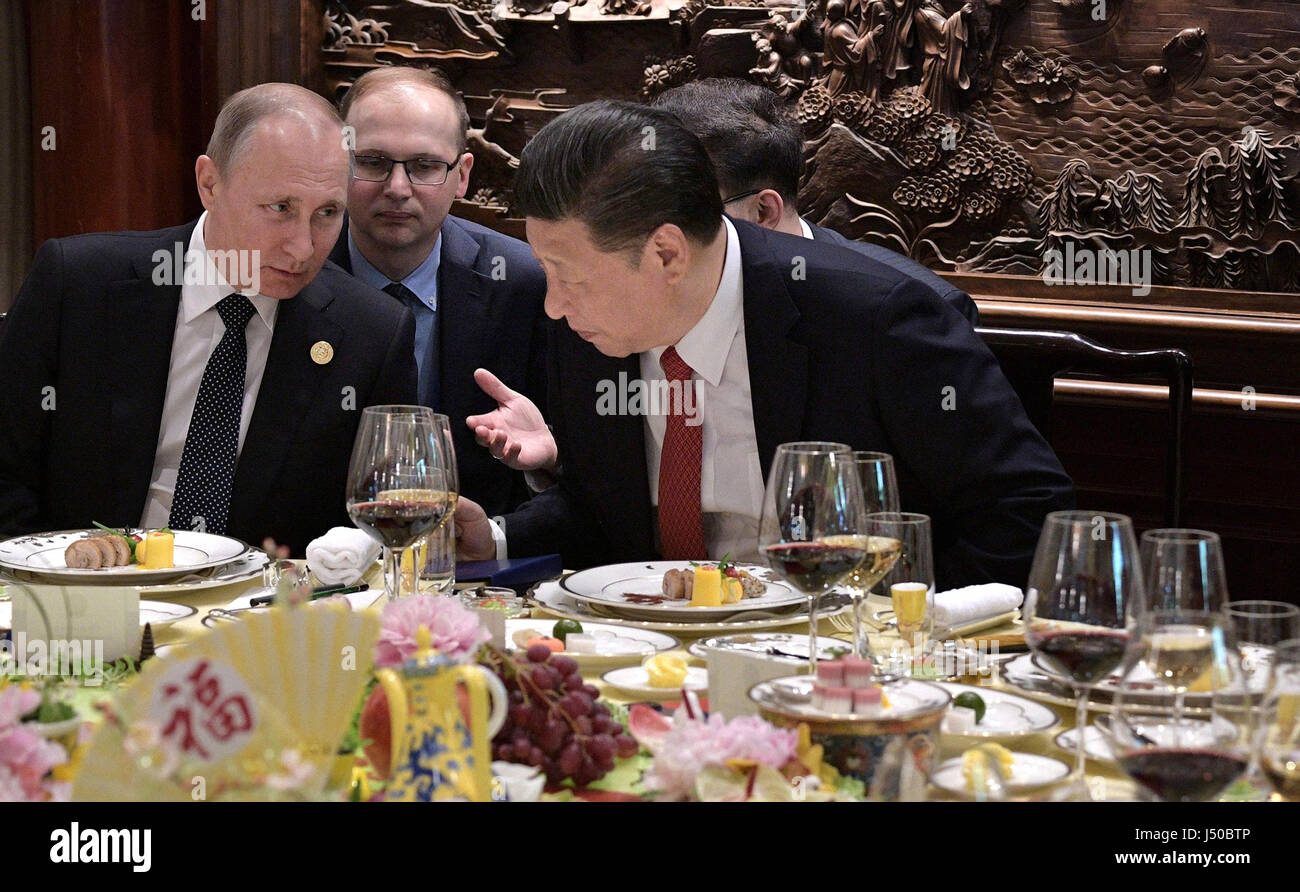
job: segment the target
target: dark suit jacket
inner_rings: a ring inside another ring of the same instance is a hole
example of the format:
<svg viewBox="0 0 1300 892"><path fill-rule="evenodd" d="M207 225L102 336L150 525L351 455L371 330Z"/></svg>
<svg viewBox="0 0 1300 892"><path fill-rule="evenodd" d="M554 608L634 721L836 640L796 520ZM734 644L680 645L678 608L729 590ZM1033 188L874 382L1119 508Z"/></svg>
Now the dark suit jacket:
<svg viewBox="0 0 1300 892"><path fill-rule="evenodd" d="M978 326L978 308L969 295L921 264L905 256L878 245L849 239L836 231L808 223L815 241L838 245L858 252L895 269L929 287L940 297L953 305L970 323L972 327Z"/></svg>
<svg viewBox="0 0 1300 892"><path fill-rule="evenodd" d="M154 284L155 252L185 251L195 223L160 231L92 234L46 241L39 250L0 339L0 527L7 533L91 527L93 520L119 527L140 523L158 443L181 286ZM259 394L236 469L227 533L257 545L268 535L302 555L308 542L335 525L351 526L345 506L348 464L361 411L367 405L415 402L414 323L407 310L329 264L296 296L280 303ZM335 355L327 365L314 363L308 351L318 340L331 343Z"/></svg>
<svg viewBox="0 0 1300 892"><path fill-rule="evenodd" d="M928 286L871 257L737 222L743 266L745 331L760 465L766 479L777 444L790 441L828 440L894 455L903 509L932 515L937 582L943 588L995 580L1024 586L1045 513L1073 506L1073 487L1050 448L1033 427L991 353L964 318ZM653 556L653 516L648 486L643 417L598 415L595 396L599 380L640 377L638 356L607 358L560 322L552 325L548 359L551 389L551 416L564 466L559 483L506 518L506 533L512 557L559 551L570 568ZM806 277L792 280L793 258L804 257Z"/></svg>
<svg viewBox="0 0 1300 892"><path fill-rule="evenodd" d="M495 373L507 386L528 396L546 414L545 328L545 275L527 244L471 222L448 215L443 224L438 283L438 340L440 405L431 407L449 416L456 447L461 493L481 504L490 516L510 511L531 495L521 474L510 470L475 442L473 432L464 424L467 416L491 412L497 406L473 381L473 371L481 366ZM330 258L344 269L351 271L346 224Z"/></svg>

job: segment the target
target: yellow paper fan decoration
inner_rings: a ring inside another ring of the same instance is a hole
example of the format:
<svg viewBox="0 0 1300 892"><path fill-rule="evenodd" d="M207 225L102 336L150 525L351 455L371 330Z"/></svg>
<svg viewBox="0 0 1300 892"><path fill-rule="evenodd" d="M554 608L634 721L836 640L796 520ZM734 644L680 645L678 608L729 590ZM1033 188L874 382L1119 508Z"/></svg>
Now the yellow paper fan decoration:
<svg viewBox="0 0 1300 892"><path fill-rule="evenodd" d="M138 678L115 698L111 714L98 729L78 772L71 797L77 801L309 798L321 789L370 674L380 622L375 611L352 612L334 604L299 608L275 608L217 628L167 655L149 661Z"/></svg>

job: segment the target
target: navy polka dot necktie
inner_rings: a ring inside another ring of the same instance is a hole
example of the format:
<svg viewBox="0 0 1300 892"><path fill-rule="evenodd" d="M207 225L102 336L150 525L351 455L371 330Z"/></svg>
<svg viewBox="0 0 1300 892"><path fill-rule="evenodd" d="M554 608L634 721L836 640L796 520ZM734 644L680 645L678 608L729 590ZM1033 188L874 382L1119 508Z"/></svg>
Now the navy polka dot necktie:
<svg viewBox="0 0 1300 892"><path fill-rule="evenodd" d="M245 329L256 309L244 294L231 293L215 306L226 330L208 359L194 406L180 464L168 525L174 530L195 530L212 533L225 533L227 525L243 405L247 350Z"/></svg>

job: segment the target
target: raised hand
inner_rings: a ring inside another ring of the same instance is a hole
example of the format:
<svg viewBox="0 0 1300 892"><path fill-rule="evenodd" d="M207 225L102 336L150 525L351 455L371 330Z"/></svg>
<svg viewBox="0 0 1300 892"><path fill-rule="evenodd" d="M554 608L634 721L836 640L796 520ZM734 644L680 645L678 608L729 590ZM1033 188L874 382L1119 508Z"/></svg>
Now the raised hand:
<svg viewBox="0 0 1300 892"><path fill-rule="evenodd" d="M555 472L557 464L557 447L553 437L536 405L525 396L510 389L488 370L480 368L474 372L475 381L483 391L497 402L498 408L490 413L468 417L465 422L474 432L478 444L487 447L493 456L515 470Z"/></svg>

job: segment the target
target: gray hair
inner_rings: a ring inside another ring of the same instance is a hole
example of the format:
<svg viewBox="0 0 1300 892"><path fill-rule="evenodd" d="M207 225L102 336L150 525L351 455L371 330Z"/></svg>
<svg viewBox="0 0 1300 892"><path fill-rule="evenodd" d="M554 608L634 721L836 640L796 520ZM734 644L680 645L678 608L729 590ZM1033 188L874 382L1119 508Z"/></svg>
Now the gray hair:
<svg viewBox="0 0 1300 892"><path fill-rule="evenodd" d="M343 122L332 104L317 93L297 85L285 83L263 83L237 92L226 101L219 112L205 153L213 160L218 171L225 173L239 160L245 152L258 124L264 119L280 115L295 116L305 121L313 119L337 129L341 137Z"/></svg>

